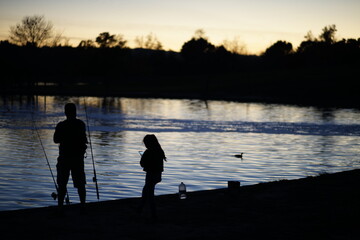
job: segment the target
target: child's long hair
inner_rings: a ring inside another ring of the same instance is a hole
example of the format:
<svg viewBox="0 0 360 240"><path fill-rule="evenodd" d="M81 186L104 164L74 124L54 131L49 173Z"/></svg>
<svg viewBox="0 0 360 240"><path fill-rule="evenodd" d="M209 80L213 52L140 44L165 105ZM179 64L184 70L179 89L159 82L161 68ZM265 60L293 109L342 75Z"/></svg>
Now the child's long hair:
<svg viewBox="0 0 360 240"><path fill-rule="evenodd" d="M145 136L143 140L144 143L146 148L150 150L157 151L162 155L164 161L165 160L166 162L166 157L164 152L158 140L154 134L149 134Z"/></svg>

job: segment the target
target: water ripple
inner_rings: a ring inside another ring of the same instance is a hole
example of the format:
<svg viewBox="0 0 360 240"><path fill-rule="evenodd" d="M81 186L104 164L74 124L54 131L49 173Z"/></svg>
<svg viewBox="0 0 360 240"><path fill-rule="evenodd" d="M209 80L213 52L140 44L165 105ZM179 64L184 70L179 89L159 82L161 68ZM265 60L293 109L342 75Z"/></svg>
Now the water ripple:
<svg viewBox="0 0 360 240"><path fill-rule="evenodd" d="M253 122L231 121L201 121L189 120L167 119L145 119L137 118L135 119L127 118L121 120L120 127L118 122L110 122L105 125L97 125L89 127L91 131L110 132L133 131L140 131L144 132L148 131L157 132L227 132L250 133L275 134L311 135L334 136L360 136L360 124L323 124L305 123L299 122L295 123L279 122ZM4 125L0 127L0 129L29 130L34 129L34 126ZM40 129L52 129L55 127L51 124L45 124L37 128Z"/></svg>

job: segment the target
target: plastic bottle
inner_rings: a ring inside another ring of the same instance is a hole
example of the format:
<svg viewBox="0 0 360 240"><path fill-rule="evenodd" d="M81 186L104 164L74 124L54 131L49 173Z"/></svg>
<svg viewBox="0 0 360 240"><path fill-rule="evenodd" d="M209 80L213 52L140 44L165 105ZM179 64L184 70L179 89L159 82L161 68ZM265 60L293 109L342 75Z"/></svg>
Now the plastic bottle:
<svg viewBox="0 0 360 240"><path fill-rule="evenodd" d="M185 199L187 198L186 193L186 186L182 181L181 184L179 186L179 195L180 199Z"/></svg>

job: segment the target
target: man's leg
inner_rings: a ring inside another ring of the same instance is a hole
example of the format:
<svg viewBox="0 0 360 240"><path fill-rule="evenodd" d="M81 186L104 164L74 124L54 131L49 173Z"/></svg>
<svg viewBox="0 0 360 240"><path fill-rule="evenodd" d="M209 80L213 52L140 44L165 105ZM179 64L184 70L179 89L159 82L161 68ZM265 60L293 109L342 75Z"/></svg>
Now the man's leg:
<svg viewBox="0 0 360 240"><path fill-rule="evenodd" d="M79 161L78 163L73 166L71 171L73 183L74 183L74 187L77 188L77 189L81 204L83 204L83 206L86 202L86 187L85 189L86 182L86 178L84 170L84 165L83 161Z"/></svg>
<svg viewBox="0 0 360 240"><path fill-rule="evenodd" d="M58 193L58 206L63 206L65 196L67 191L67 187L66 187L68 182L70 173L70 169L64 164L58 163L56 167L57 167L57 175Z"/></svg>
<svg viewBox="0 0 360 240"><path fill-rule="evenodd" d="M80 185L82 186L78 186L77 189L79 196L81 204L85 204L86 202L86 190L85 185Z"/></svg>
<svg viewBox="0 0 360 240"><path fill-rule="evenodd" d="M64 186L60 186L59 184L58 191L58 205L59 207L63 206L64 201L67 190L66 185Z"/></svg>

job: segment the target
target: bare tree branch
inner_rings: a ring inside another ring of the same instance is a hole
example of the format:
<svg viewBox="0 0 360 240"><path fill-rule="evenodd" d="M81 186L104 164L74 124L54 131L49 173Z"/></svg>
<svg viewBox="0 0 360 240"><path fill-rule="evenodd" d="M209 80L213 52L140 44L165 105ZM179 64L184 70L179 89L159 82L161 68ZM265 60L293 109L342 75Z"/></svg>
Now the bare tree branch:
<svg viewBox="0 0 360 240"><path fill-rule="evenodd" d="M44 46L48 42L46 41L53 37L53 26L51 22L45 21L45 16L35 15L33 16L25 16L20 23L10 27L9 39L12 43L23 46L28 45L38 47Z"/></svg>

